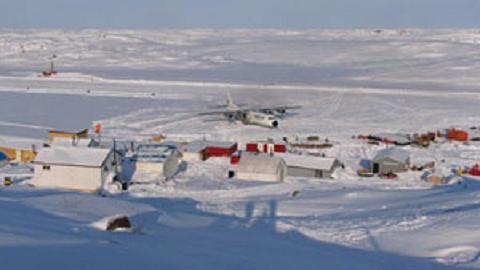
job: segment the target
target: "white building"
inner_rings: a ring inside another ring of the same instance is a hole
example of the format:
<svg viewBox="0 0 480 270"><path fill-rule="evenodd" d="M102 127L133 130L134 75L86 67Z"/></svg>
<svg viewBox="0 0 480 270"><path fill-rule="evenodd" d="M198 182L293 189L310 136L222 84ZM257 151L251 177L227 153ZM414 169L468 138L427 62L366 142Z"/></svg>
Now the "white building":
<svg viewBox="0 0 480 270"><path fill-rule="evenodd" d="M341 166L341 163L337 159L333 158L327 158L311 156L288 154L284 154L286 155L282 155L287 165L288 169L288 176L300 177L321 178L331 178L333 173L337 167Z"/></svg>
<svg viewBox="0 0 480 270"><path fill-rule="evenodd" d="M283 181L285 179L287 172L287 167L285 162L282 158L273 156L266 154L256 154L242 153L240 160L233 170L229 172L229 176L237 179L244 180L260 181L273 182Z"/></svg>
<svg viewBox="0 0 480 270"><path fill-rule="evenodd" d="M410 154L406 151L397 147L390 147L379 151L373 159L371 164L372 168L371 169L373 173L379 173L383 174L392 173L396 173L408 171L410 164Z"/></svg>
<svg viewBox="0 0 480 270"><path fill-rule="evenodd" d="M115 159L112 149L89 148L79 147L59 147L43 148L38 154L33 162L34 166L34 176L32 182L35 186L45 188L53 188L68 189L92 192L99 190L107 183L113 180L116 168Z"/></svg>
<svg viewBox="0 0 480 270"><path fill-rule="evenodd" d="M204 159L204 151L206 147L206 145L205 141L193 141L193 142L186 144L181 147L182 159L186 161L200 161Z"/></svg>
<svg viewBox="0 0 480 270"><path fill-rule="evenodd" d="M149 177L143 177L147 174L158 176L158 174L170 179L177 171L180 164L180 154L174 144L162 143L158 144L154 143L149 143L147 144L140 144L137 148L135 156L134 154L135 168L135 173L132 179L133 182L148 182Z"/></svg>

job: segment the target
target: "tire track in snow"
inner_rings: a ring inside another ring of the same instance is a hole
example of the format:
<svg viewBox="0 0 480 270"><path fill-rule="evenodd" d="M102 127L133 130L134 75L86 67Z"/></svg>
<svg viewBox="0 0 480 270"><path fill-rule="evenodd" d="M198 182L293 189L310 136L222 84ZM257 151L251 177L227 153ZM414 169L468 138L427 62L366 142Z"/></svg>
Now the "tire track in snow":
<svg viewBox="0 0 480 270"><path fill-rule="evenodd" d="M14 122L10 122L0 121L0 126L4 126L17 127L35 129L46 130L50 130L54 129L54 128L47 126L43 126L27 124L18 123Z"/></svg>

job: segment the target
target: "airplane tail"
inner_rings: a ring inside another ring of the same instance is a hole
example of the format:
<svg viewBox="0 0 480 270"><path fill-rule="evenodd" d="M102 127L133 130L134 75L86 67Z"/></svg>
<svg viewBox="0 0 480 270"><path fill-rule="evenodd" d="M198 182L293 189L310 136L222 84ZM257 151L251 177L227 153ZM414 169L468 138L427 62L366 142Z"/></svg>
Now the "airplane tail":
<svg viewBox="0 0 480 270"><path fill-rule="evenodd" d="M234 106L233 100L231 95L230 91L227 91L226 103L227 107L231 107Z"/></svg>

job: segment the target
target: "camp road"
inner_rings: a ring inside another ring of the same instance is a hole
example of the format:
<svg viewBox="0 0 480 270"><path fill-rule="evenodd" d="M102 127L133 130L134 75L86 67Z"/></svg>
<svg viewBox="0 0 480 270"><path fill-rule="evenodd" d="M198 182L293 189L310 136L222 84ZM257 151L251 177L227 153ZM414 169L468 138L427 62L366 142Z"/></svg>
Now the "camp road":
<svg viewBox="0 0 480 270"><path fill-rule="evenodd" d="M332 93L352 94L399 95L404 96L443 97L480 98L479 92L473 91L455 91L451 92L416 89L409 89L354 87L345 86L339 87L329 87L310 85L252 84L197 81L175 81L153 80L125 80L107 79L95 77L91 80L85 80L85 76L77 77L60 77L52 78L22 77L0 76L0 91L5 92L25 92L32 93L84 95L89 91L88 95L96 96L153 98L152 93L157 94L161 94L162 90L155 87L186 89L196 88L201 89L205 88L222 90L229 89L239 89L247 91L251 90L300 91L316 91ZM114 87L119 85L132 87L124 90ZM19 85L24 86L19 89ZM68 85L68 89L64 88Z"/></svg>

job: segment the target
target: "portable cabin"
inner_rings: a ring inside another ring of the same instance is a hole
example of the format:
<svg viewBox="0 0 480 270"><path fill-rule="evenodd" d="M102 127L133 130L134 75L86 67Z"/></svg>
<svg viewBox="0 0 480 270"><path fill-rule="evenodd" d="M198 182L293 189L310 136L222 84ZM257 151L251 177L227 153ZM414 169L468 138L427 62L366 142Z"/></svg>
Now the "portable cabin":
<svg viewBox="0 0 480 270"><path fill-rule="evenodd" d="M54 130L48 131L48 137L51 142L52 142L57 138L66 138L74 140L77 139L88 139L88 129L86 129L76 132L66 131L62 131Z"/></svg>
<svg viewBox="0 0 480 270"><path fill-rule="evenodd" d="M34 166L34 176L32 182L36 187L65 189L92 192L99 190L107 183L113 180L116 175L116 164L114 153L112 149L73 147L56 147L52 148L43 148L38 154L33 162Z"/></svg>
<svg viewBox="0 0 480 270"><path fill-rule="evenodd" d="M319 178L332 178L332 175L336 168L337 168L343 165L335 158L326 158L310 156L299 155L289 154L285 154L287 155L282 155L287 165L288 176L300 177Z"/></svg>
<svg viewBox="0 0 480 270"><path fill-rule="evenodd" d="M250 152L255 153L253 152L266 153L285 153L286 151L286 145L284 144L277 144L273 142L265 141L266 142L248 143L246 145L246 152Z"/></svg>
<svg viewBox="0 0 480 270"><path fill-rule="evenodd" d="M251 181L255 181L276 182L283 181L287 174L287 166L285 162L282 158L265 154L253 154L243 153L237 165L233 169L229 171L229 177L238 179L243 180Z"/></svg>
<svg viewBox="0 0 480 270"><path fill-rule="evenodd" d="M390 147L379 151L373 159L371 163L372 168L371 169L373 173L385 174L392 173L404 172L408 170L410 164L410 160L409 153L406 151L397 147Z"/></svg>
<svg viewBox="0 0 480 270"><path fill-rule="evenodd" d="M133 159L135 162L135 173L132 182L146 182L140 176L146 173L150 174L161 175L169 179L178 169L180 162L180 154L177 149L176 145L165 143L148 143L144 144L139 144Z"/></svg>

